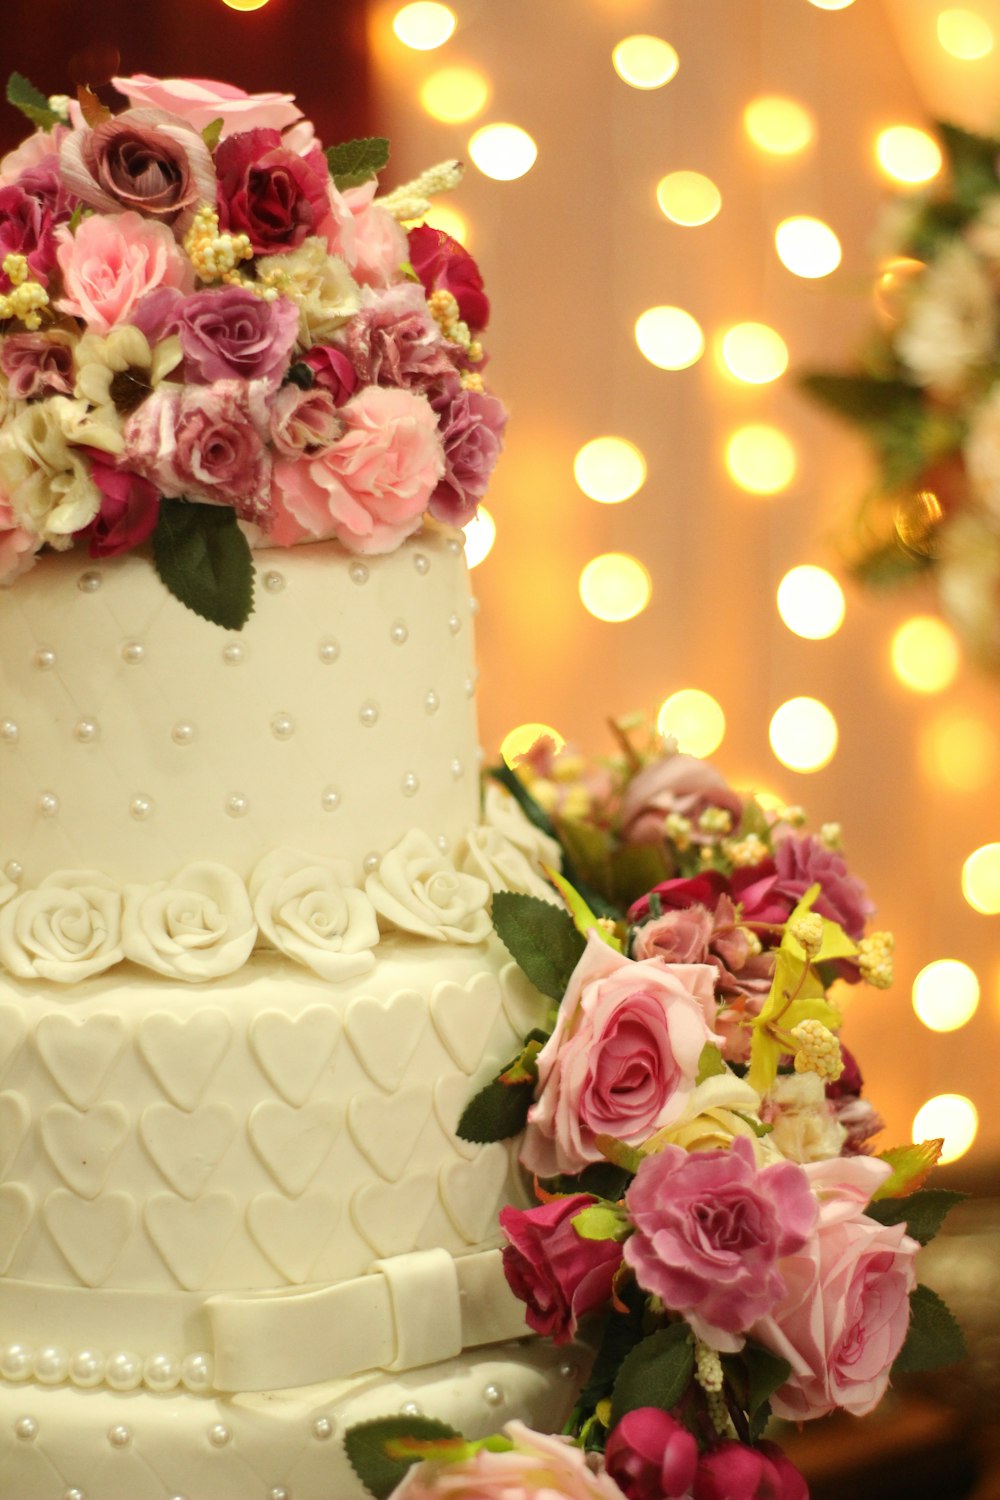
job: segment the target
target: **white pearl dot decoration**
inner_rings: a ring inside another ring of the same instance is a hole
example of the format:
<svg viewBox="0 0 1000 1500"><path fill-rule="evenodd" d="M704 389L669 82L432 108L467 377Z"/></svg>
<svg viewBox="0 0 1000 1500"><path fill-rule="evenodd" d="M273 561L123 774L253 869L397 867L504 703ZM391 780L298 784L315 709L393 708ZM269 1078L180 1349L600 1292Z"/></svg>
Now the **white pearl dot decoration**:
<svg viewBox="0 0 1000 1500"><path fill-rule="evenodd" d="M322 792L320 800L322 809L326 812L333 812L341 805L341 794L336 788L328 787Z"/></svg>
<svg viewBox="0 0 1000 1500"><path fill-rule="evenodd" d="M74 1353L69 1362L69 1378L72 1384L82 1389L92 1388L102 1383L104 1378L105 1360L101 1353L87 1349Z"/></svg>
<svg viewBox="0 0 1000 1500"><path fill-rule="evenodd" d="M249 799L241 793L234 793L228 797L225 803L225 810L228 816L235 818L242 818L249 812Z"/></svg>
<svg viewBox="0 0 1000 1500"><path fill-rule="evenodd" d="M333 1420L324 1416L316 1419L313 1424L312 1431L316 1439L320 1441L328 1441L333 1435L335 1428Z"/></svg>
<svg viewBox="0 0 1000 1500"><path fill-rule="evenodd" d="M130 1428L123 1424L117 1424L109 1429L107 1436L111 1446L120 1449L127 1447L131 1443L132 1435Z"/></svg>
<svg viewBox="0 0 1000 1500"><path fill-rule="evenodd" d="M5 719L0 722L0 742L12 745L18 742L20 735L20 731L18 725L13 721L9 719Z"/></svg>
<svg viewBox="0 0 1000 1500"><path fill-rule="evenodd" d="M25 1345L13 1343L0 1349L0 1375L6 1381L14 1383L26 1380L30 1377L32 1368L32 1351Z"/></svg>
<svg viewBox="0 0 1000 1500"><path fill-rule="evenodd" d="M208 1431L208 1438L210 1443L216 1447L222 1447L227 1445L231 1441L232 1435L230 1428L222 1423L212 1424Z"/></svg>
<svg viewBox="0 0 1000 1500"><path fill-rule="evenodd" d="M180 1362L167 1354L159 1353L148 1357L143 1364L142 1379L147 1388L157 1394L166 1393L176 1388L181 1379Z"/></svg>
<svg viewBox="0 0 1000 1500"><path fill-rule="evenodd" d="M291 1495L289 1490L283 1486L277 1486L270 1489L268 1493L268 1500L291 1500Z"/></svg>
<svg viewBox="0 0 1000 1500"><path fill-rule="evenodd" d="M440 705L440 698L436 691L430 689L426 695L424 701L425 711L429 714L436 713Z"/></svg>
<svg viewBox="0 0 1000 1500"><path fill-rule="evenodd" d="M378 868L380 861L380 855L376 852L372 851L365 856L362 862L363 869L366 874L374 873Z"/></svg>
<svg viewBox="0 0 1000 1500"><path fill-rule="evenodd" d="M349 569L349 574L351 581L360 586L368 582L370 575L370 571L367 565L359 561L351 562Z"/></svg>
<svg viewBox="0 0 1000 1500"><path fill-rule="evenodd" d="M264 586L267 591L273 594L283 591L286 585L286 580L283 574L276 570L271 569L264 574L263 580Z"/></svg>
<svg viewBox="0 0 1000 1500"><path fill-rule="evenodd" d="M484 1389L483 1394L484 1401L491 1406L501 1406L506 1398L502 1387L495 1383L488 1383Z"/></svg>
<svg viewBox="0 0 1000 1500"><path fill-rule="evenodd" d="M78 742L84 744L93 743L100 735L100 724L93 718L81 718L74 727L74 736Z"/></svg>
<svg viewBox="0 0 1000 1500"><path fill-rule="evenodd" d="M145 648L139 641L131 640L124 643L121 649L122 659L129 665L138 665L145 659Z"/></svg>
<svg viewBox="0 0 1000 1500"><path fill-rule="evenodd" d="M77 581L77 586L80 591L86 593L95 593L100 589L102 582L102 575L96 570L87 570L80 575Z"/></svg>
<svg viewBox="0 0 1000 1500"><path fill-rule="evenodd" d="M476 679L472 677L464 679L463 690L466 696L470 698L474 696L476 689Z"/></svg>
<svg viewBox="0 0 1000 1500"><path fill-rule="evenodd" d="M464 767L463 763L460 759L454 758L450 764L451 775L454 780L460 780L464 773Z"/></svg>
<svg viewBox="0 0 1000 1500"><path fill-rule="evenodd" d="M409 633L408 629L405 623L397 620L392 625L390 631L390 638L394 644L401 645L407 641Z"/></svg>
<svg viewBox="0 0 1000 1500"><path fill-rule="evenodd" d="M226 645L223 649L222 653L223 661L228 665L239 665L245 660L245 649L242 644L235 642Z"/></svg>
<svg viewBox="0 0 1000 1500"><path fill-rule="evenodd" d="M446 550L452 555L458 555L463 549L462 543L454 538L449 538L446 543Z"/></svg>
<svg viewBox="0 0 1000 1500"><path fill-rule="evenodd" d="M194 1393L204 1393L212 1388L213 1372L211 1359L207 1354L198 1353L185 1356L181 1368L181 1379L184 1386Z"/></svg>
<svg viewBox="0 0 1000 1500"><path fill-rule="evenodd" d="M359 718L362 724L368 727L372 727L378 721L379 715L379 709L377 705L371 702L367 702L359 709Z"/></svg>
<svg viewBox="0 0 1000 1500"><path fill-rule="evenodd" d="M23 867L17 860L10 860L5 867L5 873L9 881L17 883L21 880L24 872Z"/></svg>
<svg viewBox="0 0 1000 1500"><path fill-rule="evenodd" d="M295 734L295 722L291 716L286 713L279 713L272 718L270 727L274 738L280 741L287 741Z"/></svg>
<svg viewBox="0 0 1000 1500"><path fill-rule="evenodd" d="M135 821L146 821L151 817L154 810L153 799L146 795L140 794L133 798L129 806L130 817Z"/></svg>
<svg viewBox="0 0 1000 1500"><path fill-rule="evenodd" d="M197 729L193 722L185 720L175 724L171 731L171 737L174 743L180 746L186 746L192 743L197 737Z"/></svg>
<svg viewBox="0 0 1000 1500"><path fill-rule="evenodd" d="M84 1491L76 1487L72 1487L64 1491L62 1500L86 1500Z"/></svg>
<svg viewBox="0 0 1000 1500"><path fill-rule="evenodd" d="M43 816L49 818L57 816L60 808L59 796L49 790L39 795L37 806L39 813Z"/></svg>
<svg viewBox="0 0 1000 1500"><path fill-rule="evenodd" d="M453 612L448 616L448 628L453 635L457 635L460 631L462 627L462 623L458 614Z"/></svg>
<svg viewBox="0 0 1000 1500"><path fill-rule="evenodd" d="M409 797L415 795L418 791L420 786L419 779L415 773L411 771L404 774L401 784L403 795Z"/></svg>
<svg viewBox="0 0 1000 1500"><path fill-rule="evenodd" d="M53 669L56 665L57 660L55 651L51 648L46 646L41 646L35 651L33 660L36 668L41 671L48 671Z"/></svg>
<svg viewBox="0 0 1000 1500"><path fill-rule="evenodd" d="M48 1345L36 1351L32 1364L32 1371L36 1380L42 1385L58 1385L67 1379L69 1362L67 1352L62 1348Z"/></svg>
<svg viewBox="0 0 1000 1500"><path fill-rule="evenodd" d="M411 1400L403 1404L399 1410L401 1415L413 1417L423 1416L423 1409L417 1402Z"/></svg>
<svg viewBox="0 0 1000 1500"><path fill-rule="evenodd" d="M435 840L436 845L442 853L447 854L450 852L450 843L446 835L440 833Z"/></svg>
<svg viewBox="0 0 1000 1500"><path fill-rule="evenodd" d="M321 661L324 665L331 665L339 658L340 652L340 647L337 641L333 639L326 639L320 642L318 649L318 654Z"/></svg>
<svg viewBox="0 0 1000 1500"><path fill-rule="evenodd" d="M139 1355L126 1351L121 1351L110 1355L105 1370L105 1381L113 1391L129 1391L137 1389L142 1382L143 1376L143 1361Z"/></svg>
<svg viewBox="0 0 1000 1500"><path fill-rule="evenodd" d="M430 566L429 559L421 553L414 554L413 561L416 572L421 575L425 575L429 572Z"/></svg>
<svg viewBox="0 0 1000 1500"><path fill-rule="evenodd" d="M18 1419L14 1425L14 1431L17 1438L23 1441L33 1441L38 1434L38 1424L36 1420L28 1415Z"/></svg>

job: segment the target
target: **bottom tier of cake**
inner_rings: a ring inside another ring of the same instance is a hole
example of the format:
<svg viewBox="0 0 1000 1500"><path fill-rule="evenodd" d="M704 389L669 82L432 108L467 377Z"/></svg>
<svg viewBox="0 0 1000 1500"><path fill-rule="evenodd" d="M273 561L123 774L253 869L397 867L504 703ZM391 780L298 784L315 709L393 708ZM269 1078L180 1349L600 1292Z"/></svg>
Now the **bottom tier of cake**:
<svg viewBox="0 0 1000 1500"><path fill-rule="evenodd" d="M366 1493L351 1469L341 1440L346 1429L359 1422L404 1411L442 1419L471 1437L483 1436L515 1417L543 1430L559 1430L568 1415L587 1356L582 1348L559 1349L532 1339L494 1347L400 1375L374 1373L357 1379L290 1390L225 1397L44 1387L36 1384L0 1385L0 1496L5 1500L360 1500Z"/></svg>

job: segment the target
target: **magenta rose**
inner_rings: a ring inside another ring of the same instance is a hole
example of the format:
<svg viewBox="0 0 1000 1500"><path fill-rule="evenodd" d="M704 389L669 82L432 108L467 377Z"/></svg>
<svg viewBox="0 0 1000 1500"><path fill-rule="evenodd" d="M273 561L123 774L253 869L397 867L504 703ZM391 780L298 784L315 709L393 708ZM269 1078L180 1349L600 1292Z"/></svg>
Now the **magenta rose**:
<svg viewBox="0 0 1000 1500"><path fill-rule="evenodd" d="M874 1410L887 1388L892 1364L905 1341L910 1316L909 1295L916 1283L914 1260L920 1246L906 1234L906 1224L883 1226L864 1212L873 1194L892 1170L887 1163L863 1155L811 1163L803 1168L820 1205L818 1221L807 1241L781 1264L786 1289L780 1300L750 1330L754 1339L790 1362L793 1373L771 1400L775 1414L792 1421L813 1419L840 1408L859 1416Z"/></svg>
<svg viewBox="0 0 1000 1500"><path fill-rule="evenodd" d="M254 128L222 139L215 153L215 166L218 178L218 209L221 229L247 234L255 254L266 255L292 250L308 237L320 234L331 214L332 185L326 159L317 147L300 156L283 145L279 130Z"/></svg>
<svg viewBox="0 0 1000 1500"><path fill-rule="evenodd" d="M744 1333L756 1319L766 1315L787 1291L780 1261L805 1246L816 1220L816 1203L802 1167L785 1161L758 1170L750 1140L738 1137L729 1150L689 1153L671 1144L644 1159L626 1195L626 1206L636 1231L626 1242L624 1256L642 1287L660 1298L668 1309L682 1314L698 1336L713 1347L732 1352L742 1347Z"/></svg>
<svg viewBox="0 0 1000 1500"><path fill-rule="evenodd" d="M22 254L27 260L32 278L45 285L55 265L54 219L50 209L19 183L0 187L0 292L10 292L12 284L8 275L2 268L2 263L8 254Z"/></svg>
<svg viewBox="0 0 1000 1500"><path fill-rule="evenodd" d="M460 317L474 334L487 327L490 309L488 299L483 289L483 280L475 261L465 248L445 233L428 225L421 225L409 230L409 258L428 296L435 290L446 290L456 298Z"/></svg>
<svg viewBox="0 0 1000 1500"><path fill-rule="evenodd" d="M603 1159L595 1138L606 1134L636 1147L679 1116L694 1085L703 1046L716 1040L706 1018L714 1014L713 969L703 964L666 965L656 960L637 962L624 958L592 932L561 1001L553 1034L539 1053L536 1100L530 1111L520 1159L541 1177L581 1171L589 1162Z"/></svg>
<svg viewBox="0 0 1000 1500"><path fill-rule="evenodd" d="M729 884L725 876L718 871L708 869L693 877L680 877L660 882L648 893L633 904L628 913L628 922L635 924L644 922L650 917L652 895L658 897L660 908L679 910L695 905L714 909L719 896L729 890Z"/></svg>
<svg viewBox="0 0 1000 1500"><path fill-rule="evenodd" d="M863 883L849 872L841 854L824 846L817 838L788 836L775 845L774 860L777 877L774 887L775 893L785 897L794 905L814 883L820 883L821 893L812 907L816 912L840 924L849 937L857 941L863 934L866 920L876 909L867 897Z"/></svg>
<svg viewBox="0 0 1000 1500"><path fill-rule="evenodd" d="M726 1440L702 1457L698 1465L693 1488L693 1500L809 1500L808 1487L802 1475L775 1443L765 1441L752 1448L733 1440Z"/></svg>
<svg viewBox="0 0 1000 1500"><path fill-rule="evenodd" d="M628 1412L612 1430L607 1439L605 1457L607 1471L615 1480L628 1500L663 1500L667 1497L687 1497L698 1463L698 1448L694 1436L668 1413L654 1407L641 1407Z"/></svg>
<svg viewBox="0 0 1000 1500"><path fill-rule="evenodd" d="M347 327L347 350L362 383L425 390L443 378L455 378L455 368L445 345L438 325L429 312L421 289L410 282L382 290L364 289L361 308Z"/></svg>
<svg viewBox="0 0 1000 1500"><path fill-rule="evenodd" d="M199 202L215 202L216 184L211 155L199 132L184 121L153 109L130 109L92 128L71 131L64 139L59 156L63 180L69 189L84 203L106 214L129 209L169 225L190 221Z"/></svg>
<svg viewBox="0 0 1000 1500"><path fill-rule="evenodd" d="M633 776L623 794L619 811L619 825L622 838L629 844L659 843L663 838L665 818L672 813L688 818L693 824L692 838L697 842L701 836L697 826L699 816L710 807L729 811L734 829L742 817L742 801L713 767L703 760L681 753L673 753L651 762Z"/></svg>
<svg viewBox="0 0 1000 1500"><path fill-rule="evenodd" d="M87 530L89 555L93 557L115 556L131 550L146 541L155 528L158 517L160 496L155 486L142 476L118 468L108 460L108 456L94 449L87 449L91 477L101 493L101 503L98 515Z"/></svg>
<svg viewBox="0 0 1000 1500"><path fill-rule="evenodd" d="M479 503L485 495L490 477L500 455L507 418L506 411L499 399L487 392L459 389L439 418L445 455L445 472L431 499L430 511L435 518L453 526L463 527L474 517Z"/></svg>
<svg viewBox="0 0 1000 1500"><path fill-rule="evenodd" d="M355 392L358 385L358 374L346 353L336 347L319 344L312 347L301 356L300 362L308 366L312 372L315 384L329 392L338 407L344 405Z"/></svg>
<svg viewBox="0 0 1000 1500"><path fill-rule="evenodd" d="M513 1292L526 1304L526 1320L531 1329L561 1345L575 1336L579 1318L610 1301L614 1276L622 1261L622 1246L611 1240L586 1240L578 1234L572 1223L574 1217L597 1200L587 1194L573 1194L525 1211L509 1206L501 1210L499 1218L508 1243L503 1252L504 1273Z"/></svg>
<svg viewBox="0 0 1000 1500"><path fill-rule="evenodd" d="M290 299L280 296L269 303L244 287L232 286L215 290L196 292L179 303L174 315L174 326L179 334L189 377L207 383L223 379L265 380L277 385L285 374L298 331L299 320L298 309Z"/></svg>
<svg viewBox="0 0 1000 1500"><path fill-rule="evenodd" d="M316 457L329 451L343 434L344 426L333 397L328 391L318 386L305 390L290 381L278 391L270 405L270 430L272 443L277 452L286 458Z"/></svg>
<svg viewBox="0 0 1000 1500"><path fill-rule="evenodd" d="M411 1466L389 1500L623 1500L622 1492L609 1474L593 1470L585 1453L568 1438L536 1433L517 1420L506 1423L503 1431L514 1447L501 1453L482 1447L471 1456L453 1461L426 1461Z"/></svg>
<svg viewBox="0 0 1000 1500"><path fill-rule="evenodd" d="M7 334L0 342L0 368L8 379L8 395L17 401L52 394L72 395L75 379L72 345L67 335L56 333L24 332Z"/></svg>

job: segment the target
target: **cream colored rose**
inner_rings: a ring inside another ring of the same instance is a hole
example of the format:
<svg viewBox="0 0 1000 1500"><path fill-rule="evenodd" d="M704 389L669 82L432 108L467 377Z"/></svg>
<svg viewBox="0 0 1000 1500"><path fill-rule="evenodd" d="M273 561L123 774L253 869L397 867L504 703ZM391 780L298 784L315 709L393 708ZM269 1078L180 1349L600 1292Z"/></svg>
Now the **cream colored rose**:
<svg viewBox="0 0 1000 1500"><path fill-rule="evenodd" d="M543 866L562 872L562 852L558 842L531 823L512 794L497 782L491 780L486 783L483 804L483 823L494 829L524 854L538 875L542 876Z"/></svg>
<svg viewBox="0 0 1000 1500"><path fill-rule="evenodd" d="M57 983L74 983L105 971L122 960L122 899L119 890L105 875L92 871L59 871L46 878L39 887L0 902L0 965L14 976L25 979L42 979Z"/></svg>
<svg viewBox="0 0 1000 1500"><path fill-rule="evenodd" d="M750 1139L758 1165L763 1166L783 1158L769 1135L758 1136L753 1124L759 1120L760 1097L750 1085L728 1070L703 1080L692 1092L681 1117L675 1124L660 1132L647 1143L647 1149L656 1150L667 1144L677 1145L688 1151L728 1149L737 1137Z"/></svg>
<svg viewBox="0 0 1000 1500"><path fill-rule="evenodd" d="M343 326L361 307L361 292L344 261L328 253L325 241L315 236L306 239L293 252L263 257L256 262L257 279L265 282L272 277L279 291L298 305L300 316L299 346L306 350L316 343L329 343L337 329Z"/></svg>
<svg viewBox="0 0 1000 1500"><path fill-rule="evenodd" d="M839 1155L847 1133L838 1120L826 1096L822 1079L815 1073L778 1075L768 1093L765 1103L765 1116L772 1124L771 1143L787 1159L801 1164L829 1159Z"/></svg>
<svg viewBox="0 0 1000 1500"><path fill-rule="evenodd" d="M487 881L493 892L507 891L534 896L558 905L562 904L561 899L553 887L541 877L526 855L495 828L481 826L469 830L461 844L456 860L457 867L466 873L475 875Z"/></svg>
<svg viewBox="0 0 1000 1500"><path fill-rule="evenodd" d="M57 550L69 548L73 534L90 524L99 511L101 494L91 477L85 457L77 450L81 444L113 453L122 451L121 435L91 415L85 402L57 396L24 406L0 433L0 492L8 496L16 523Z"/></svg>
<svg viewBox="0 0 1000 1500"><path fill-rule="evenodd" d="M218 978L242 967L252 950L258 932L244 882L231 870L219 864L204 862L188 865L171 881L148 886L131 886L126 889L123 934L124 955L135 963L169 977L196 982Z"/></svg>
<svg viewBox="0 0 1000 1500"><path fill-rule="evenodd" d="M378 871L367 878L366 889L376 911L390 925L425 937L455 943L474 943L484 941L491 931L491 921L486 909L491 893L489 884L479 877L458 871L452 861L439 851L429 836L414 829L383 857Z"/></svg>
<svg viewBox="0 0 1000 1500"><path fill-rule="evenodd" d="M280 849L262 859L250 878L249 891L261 936L268 945L330 981L351 979L369 972L375 965L373 949L380 941L376 913L368 896L354 886L349 862L318 858L293 849Z"/></svg>

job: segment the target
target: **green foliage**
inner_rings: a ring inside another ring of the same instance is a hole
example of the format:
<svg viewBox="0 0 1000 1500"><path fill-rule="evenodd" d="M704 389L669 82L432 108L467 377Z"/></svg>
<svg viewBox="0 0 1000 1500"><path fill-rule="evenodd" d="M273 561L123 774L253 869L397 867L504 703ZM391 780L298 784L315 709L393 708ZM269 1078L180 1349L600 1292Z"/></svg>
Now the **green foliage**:
<svg viewBox="0 0 1000 1500"><path fill-rule="evenodd" d="M973 133L953 124L940 121L936 127L942 141L951 177L954 197L960 208L971 212L976 210L984 197L997 192L999 185L997 163L1000 152L1000 141Z"/></svg>
<svg viewBox="0 0 1000 1500"><path fill-rule="evenodd" d="M878 1159L891 1166L892 1172L879 1186L873 1195L873 1201L907 1197L914 1194L922 1186L939 1160L943 1143L940 1138L928 1141L889 1148L878 1153Z"/></svg>
<svg viewBox="0 0 1000 1500"><path fill-rule="evenodd" d="M347 1430L344 1441L349 1460L359 1479L377 1500L387 1500L417 1458L391 1458L386 1450L388 1444L400 1438L411 1438L427 1442L461 1438L460 1434L442 1422L421 1417L398 1416L361 1423Z"/></svg>
<svg viewBox="0 0 1000 1500"><path fill-rule="evenodd" d="M631 1225L624 1211L612 1203L603 1202L589 1205L574 1217L571 1221L576 1232L582 1239L593 1241L622 1240L631 1232Z"/></svg>
<svg viewBox="0 0 1000 1500"><path fill-rule="evenodd" d="M907 1197L886 1199L869 1204L866 1213L883 1225L905 1223L908 1234L922 1245L926 1245L937 1233L950 1210L966 1198L966 1194L945 1189L928 1189L914 1192Z"/></svg>
<svg viewBox="0 0 1000 1500"><path fill-rule="evenodd" d="M209 150L213 151L219 142L225 119L221 116L208 123L201 132L204 143Z"/></svg>
<svg viewBox="0 0 1000 1500"><path fill-rule="evenodd" d="M922 409L922 394L919 387L901 379L885 379L867 375L813 372L801 376L801 386L809 395L845 419L877 433L887 425L895 425L920 416Z"/></svg>
<svg viewBox="0 0 1000 1500"><path fill-rule="evenodd" d="M50 129L56 124L61 122L63 117L49 107L48 99L25 77L16 71L10 74L6 88L6 99L36 126L45 129Z"/></svg>
<svg viewBox="0 0 1000 1500"><path fill-rule="evenodd" d="M456 1128L458 1137L471 1143L482 1144L509 1139L517 1135L525 1128L528 1113L534 1097L534 1083L506 1084L496 1078L476 1094L464 1110Z"/></svg>
<svg viewBox="0 0 1000 1500"><path fill-rule="evenodd" d="M919 1284L910 1295L910 1322L906 1340L892 1367L892 1374L896 1374L937 1369L956 1363L965 1357L967 1351L963 1333L955 1318L939 1295L923 1284Z"/></svg>
<svg viewBox="0 0 1000 1500"><path fill-rule="evenodd" d="M710 1077L724 1074L727 1070L726 1065L719 1047L708 1042L703 1048L699 1058L696 1083L700 1084Z"/></svg>
<svg viewBox="0 0 1000 1500"><path fill-rule="evenodd" d="M586 1417L592 1415L599 1403L610 1397L619 1370L626 1358L643 1338L643 1320L646 1303L645 1296L633 1282L619 1291L619 1297L627 1309L626 1313L613 1309L608 1315L598 1350L587 1381L578 1399L576 1413Z"/></svg>
<svg viewBox="0 0 1000 1500"><path fill-rule="evenodd" d="M499 937L528 978L540 992L557 1001L561 1001L571 975L585 948L585 942L568 913L539 898L506 892L497 892L493 900L493 925Z"/></svg>
<svg viewBox="0 0 1000 1500"><path fill-rule="evenodd" d="M328 148L325 153L331 175L337 188L342 191L349 188L362 185L384 169L389 159L389 142L383 137L368 137L350 141Z"/></svg>
<svg viewBox="0 0 1000 1500"><path fill-rule="evenodd" d="M161 500L157 525L153 535L153 555L157 573L170 592L195 613L227 629L240 631L253 610L254 572L250 548L238 524L236 514L229 507L197 504L181 499Z"/></svg>
<svg viewBox="0 0 1000 1500"><path fill-rule="evenodd" d="M614 1385L610 1424L612 1428L629 1411L648 1406L668 1411L679 1403L691 1382L694 1366L693 1338L685 1323L674 1323L644 1338L625 1358Z"/></svg>

